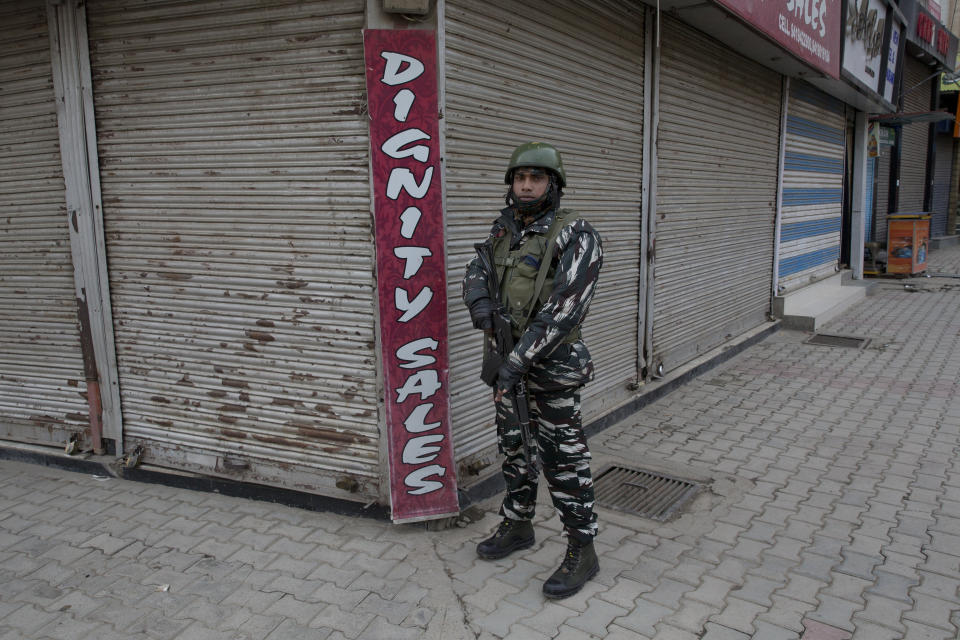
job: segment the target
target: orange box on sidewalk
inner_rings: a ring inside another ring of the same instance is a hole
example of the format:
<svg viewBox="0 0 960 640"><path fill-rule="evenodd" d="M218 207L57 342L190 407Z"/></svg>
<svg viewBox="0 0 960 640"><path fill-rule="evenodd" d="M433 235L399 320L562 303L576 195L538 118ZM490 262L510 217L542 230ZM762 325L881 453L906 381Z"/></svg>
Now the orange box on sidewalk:
<svg viewBox="0 0 960 640"><path fill-rule="evenodd" d="M918 214L899 214L889 216L887 258L887 273L916 274L925 271L929 244L929 237L930 215Z"/></svg>

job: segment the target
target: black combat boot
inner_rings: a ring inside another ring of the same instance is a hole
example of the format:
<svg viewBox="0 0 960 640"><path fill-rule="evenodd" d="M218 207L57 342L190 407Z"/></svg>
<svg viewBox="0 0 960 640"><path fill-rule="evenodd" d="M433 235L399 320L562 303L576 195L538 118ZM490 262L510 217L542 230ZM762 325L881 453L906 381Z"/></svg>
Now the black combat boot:
<svg viewBox="0 0 960 640"><path fill-rule="evenodd" d="M485 559L497 559L505 557L514 551L531 547L535 541L534 532L531 521L525 520L515 520L505 517L492 536L479 543L477 547L478 556Z"/></svg>
<svg viewBox="0 0 960 640"><path fill-rule="evenodd" d="M579 591L587 581L598 573L599 569L598 561L592 540L584 545L573 538L569 538L567 550L561 565L548 580L544 583L543 592L546 597L552 599L558 599L570 596Z"/></svg>

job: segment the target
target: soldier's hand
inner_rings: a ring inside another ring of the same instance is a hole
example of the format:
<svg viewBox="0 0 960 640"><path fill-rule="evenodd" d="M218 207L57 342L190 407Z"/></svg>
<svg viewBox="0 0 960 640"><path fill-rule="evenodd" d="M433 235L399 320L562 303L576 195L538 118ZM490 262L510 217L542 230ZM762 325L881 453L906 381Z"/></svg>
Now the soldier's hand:
<svg viewBox="0 0 960 640"><path fill-rule="evenodd" d="M523 372L510 363L509 358L501 366L498 371L496 383L496 387L495 402L500 402L506 393L513 390L523 373Z"/></svg>
<svg viewBox="0 0 960 640"><path fill-rule="evenodd" d="M474 327L485 331L492 331L493 327L493 318L494 306L490 298L479 298L472 303L469 307L470 316Z"/></svg>

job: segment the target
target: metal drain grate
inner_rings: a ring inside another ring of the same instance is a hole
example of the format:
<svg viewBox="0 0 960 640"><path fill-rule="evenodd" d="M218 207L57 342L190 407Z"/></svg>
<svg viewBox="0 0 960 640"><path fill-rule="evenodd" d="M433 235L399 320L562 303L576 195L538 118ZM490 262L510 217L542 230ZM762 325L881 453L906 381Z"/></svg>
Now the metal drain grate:
<svg viewBox="0 0 960 640"><path fill-rule="evenodd" d="M824 334L817 333L805 341L806 344L835 347L861 349L869 344L870 339L861 337Z"/></svg>
<svg viewBox="0 0 960 640"><path fill-rule="evenodd" d="M701 486L693 482L661 474L618 466L614 466L598 475L594 482L595 501L597 505L660 521L666 520L677 512L700 491Z"/></svg>

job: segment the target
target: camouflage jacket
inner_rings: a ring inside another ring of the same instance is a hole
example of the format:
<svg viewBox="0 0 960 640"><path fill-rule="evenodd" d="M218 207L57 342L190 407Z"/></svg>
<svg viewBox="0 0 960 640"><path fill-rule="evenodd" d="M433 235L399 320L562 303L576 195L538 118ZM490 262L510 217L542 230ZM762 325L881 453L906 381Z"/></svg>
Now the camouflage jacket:
<svg viewBox="0 0 960 640"><path fill-rule="evenodd" d="M594 368L589 352L583 340L567 341L567 337L580 326L588 312L602 264L602 246L600 236L589 223L577 216L571 216L556 238L555 269L552 281L548 278L544 286L550 289L546 302L535 309L526 327L514 327L521 333L509 358L512 364L528 374L531 390L546 390L581 386L593 378ZM493 224L488 241L511 233L511 249L520 248L536 234L546 235L556 215L555 209L547 212L522 229L515 219L511 209L507 207ZM478 258L468 262L462 284L464 301L468 306L478 299L489 297L488 275Z"/></svg>

